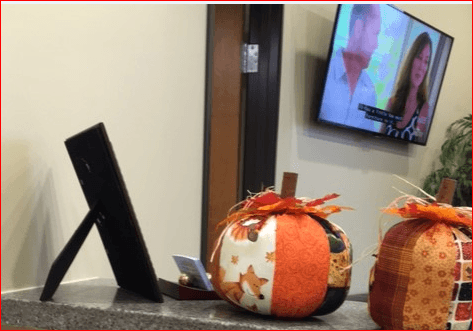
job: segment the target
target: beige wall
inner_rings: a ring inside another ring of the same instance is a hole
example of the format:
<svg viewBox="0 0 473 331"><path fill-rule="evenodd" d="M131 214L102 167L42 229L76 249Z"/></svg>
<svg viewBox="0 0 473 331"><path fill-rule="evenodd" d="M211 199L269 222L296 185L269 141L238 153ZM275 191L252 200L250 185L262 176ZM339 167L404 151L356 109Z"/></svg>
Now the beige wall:
<svg viewBox="0 0 473 331"><path fill-rule="evenodd" d="M87 206L63 143L66 138L100 121L105 122L158 277L175 280L179 274L170 255L175 253L200 256L200 231L206 30L206 5L116 4L2 4L1 19L2 41L2 115L1 146L2 290L43 285L50 265L87 212ZM65 278L71 280L99 276L114 277L95 228Z"/></svg>
<svg viewBox="0 0 473 331"><path fill-rule="evenodd" d="M276 189L280 187L283 171L299 172L297 196L318 197L334 192L342 195L334 202L356 208L330 217L329 219L340 225L350 237L355 251L355 259L361 256L363 250L377 242L379 210L399 195L391 186L413 194L418 193L393 178L392 174L398 175L419 186L430 170L439 152L446 128L451 122L471 112L472 98L472 48L471 5L399 4L400 8L444 31L455 38L453 47L427 146L405 145L322 126L314 126L309 120L313 97L313 92L322 79L336 11L336 5L328 4L295 5L287 3L285 10L282 61L281 93L276 178ZM352 293L367 292L368 272L374 261L370 256L353 267Z"/></svg>

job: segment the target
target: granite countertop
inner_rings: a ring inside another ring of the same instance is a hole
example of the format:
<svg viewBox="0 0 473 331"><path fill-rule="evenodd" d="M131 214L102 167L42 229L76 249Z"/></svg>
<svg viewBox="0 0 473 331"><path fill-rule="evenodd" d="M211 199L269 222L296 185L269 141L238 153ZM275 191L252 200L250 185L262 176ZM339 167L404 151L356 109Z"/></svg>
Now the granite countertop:
<svg viewBox="0 0 473 331"><path fill-rule="evenodd" d="M366 302L346 301L337 311L328 315L297 320L282 320L255 314L235 307L222 300L203 300L181 301L164 296L164 303L156 303L118 287L115 280L103 279L90 280L60 285L51 301L43 302L39 301L42 288L31 289L3 294L1 304L1 318L2 324L25 326L43 329L262 329L266 330L273 329L378 329L377 325L369 317Z"/></svg>

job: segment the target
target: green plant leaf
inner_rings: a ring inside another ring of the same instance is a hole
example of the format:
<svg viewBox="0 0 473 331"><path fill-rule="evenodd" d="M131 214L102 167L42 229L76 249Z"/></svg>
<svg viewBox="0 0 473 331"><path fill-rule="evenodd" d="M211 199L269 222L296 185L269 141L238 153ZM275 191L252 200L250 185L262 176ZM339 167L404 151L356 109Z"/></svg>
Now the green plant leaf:
<svg viewBox="0 0 473 331"><path fill-rule="evenodd" d="M439 159L441 168L437 169L434 167L430 174L424 179L423 188L426 192L432 195L436 194L440 186L442 179L448 177L457 180L457 186L452 205L471 206L472 190L472 113L455 121L448 126L446 130L446 138L441 147Z"/></svg>

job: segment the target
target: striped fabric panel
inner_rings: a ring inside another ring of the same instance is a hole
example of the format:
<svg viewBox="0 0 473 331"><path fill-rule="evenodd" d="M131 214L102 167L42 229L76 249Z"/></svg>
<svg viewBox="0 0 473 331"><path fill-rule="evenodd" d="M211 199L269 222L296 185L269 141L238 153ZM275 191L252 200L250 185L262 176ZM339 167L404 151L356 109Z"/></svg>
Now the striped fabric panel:
<svg viewBox="0 0 473 331"><path fill-rule="evenodd" d="M454 281L453 270L454 272L456 249L453 240L451 227L442 223L436 223L432 228L422 234L415 245L413 252L413 268L410 273L410 281L407 290L408 296L405 303L402 315L404 320L403 329L411 329L432 330L445 329L449 310Z"/></svg>
<svg viewBox="0 0 473 331"><path fill-rule="evenodd" d="M471 228L452 228L452 231L455 237L455 246L457 251L456 262L454 273L454 289L452 295L447 326L447 330L467 329L471 330L472 321L471 304L472 294L471 290L472 278L472 272L471 268L472 264L472 237Z"/></svg>
<svg viewBox="0 0 473 331"><path fill-rule="evenodd" d="M412 265L412 259L413 249L419 237L434 224L427 220L409 220L397 224L388 231L384 238L379 251L374 276L374 281L370 293L370 312L371 316L376 323L382 327L388 329L403 329L403 312L409 279L409 275Z"/></svg>

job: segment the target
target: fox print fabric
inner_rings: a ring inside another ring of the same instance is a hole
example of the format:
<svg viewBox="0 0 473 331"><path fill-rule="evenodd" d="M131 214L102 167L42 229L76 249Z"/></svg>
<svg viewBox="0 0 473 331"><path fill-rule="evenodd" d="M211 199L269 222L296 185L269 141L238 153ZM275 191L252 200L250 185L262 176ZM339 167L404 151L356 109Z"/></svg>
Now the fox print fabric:
<svg viewBox="0 0 473 331"><path fill-rule="evenodd" d="M393 226L386 234L380 246L375 264L371 272L370 283L369 308L372 319L384 329L471 329L471 298L471 246L472 242L471 223L471 210L457 209L450 206L440 206L436 204L424 204L408 203L400 208L388 208L387 213L396 214L408 219Z"/></svg>
<svg viewBox="0 0 473 331"><path fill-rule="evenodd" d="M244 207L224 221L226 225L216 245L211 263L212 281L215 289L220 296L231 303L257 313L284 317L299 318L319 313L325 314L336 310L344 301L350 285L351 247L348 238L341 229L321 217L342 210L337 206L322 206L327 199L312 200L313 204L293 198L282 199L274 192L267 192L247 200ZM337 197L331 194L330 198Z"/></svg>

